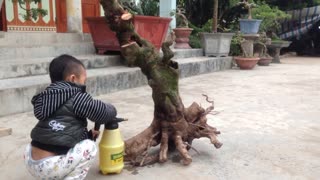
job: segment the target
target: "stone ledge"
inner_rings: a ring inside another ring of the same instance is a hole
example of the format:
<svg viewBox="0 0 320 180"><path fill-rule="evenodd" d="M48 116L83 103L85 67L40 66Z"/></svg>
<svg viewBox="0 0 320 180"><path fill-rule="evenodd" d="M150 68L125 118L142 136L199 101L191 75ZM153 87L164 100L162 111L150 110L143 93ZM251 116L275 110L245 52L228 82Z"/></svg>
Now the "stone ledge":
<svg viewBox="0 0 320 180"><path fill-rule="evenodd" d="M30 102L32 97L43 90L50 82L48 75L38 76L0 80L0 101L7 104L0 109L0 116L10 115L11 114L24 112L32 110L32 107ZM147 84L147 80L140 70L139 68L131 68L119 66L105 68L88 70L88 80L87 82L88 92L95 96L113 92L130 88L138 87ZM186 77L223 70L231 68L232 57L220 58L200 57L202 58L194 58L178 59L177 61L180 67L180 78Z"/></svg>
<svg viewBox="0 0 320 180"><path fill-rule="evenodd" d="M80 43L65 43L42 45L38 45L19 47L13 45L11 46L7 45L3 46L0 46L0 62L3 60L11 59L24 58L33 58L52 57L57 56L62 54L81 55L90 54L94 54L95 50L92 43L90 42L84 42Z"/></svg>
<svg viewBox="0 0 320 180"><path fill-rule="evenodd" d="M42 58L25 58L13 59L11 58L6 60L2 60L0 66L0 80L2 79L19 77L41 75L48 74L48 70L49 64L54 57L44 57ZM92 54L88 55L77 55L76 57L83 62L87 70L88 69L102 68L120 65L124 63L119 55L99 55ZM198 57L203 55L202 49L182 49L178 50L173 50L175 55L175 59L191 57Z"/></svg>

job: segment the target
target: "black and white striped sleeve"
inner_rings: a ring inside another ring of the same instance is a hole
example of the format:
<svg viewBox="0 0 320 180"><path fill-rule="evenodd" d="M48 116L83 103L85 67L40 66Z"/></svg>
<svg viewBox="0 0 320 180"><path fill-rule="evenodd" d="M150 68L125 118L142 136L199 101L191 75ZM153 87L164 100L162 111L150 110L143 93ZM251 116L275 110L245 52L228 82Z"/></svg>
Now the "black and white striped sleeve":
<svg viewBox="0 0 320 180"><path fill-rule="evenodd" d="M117 114L117 112L114 106L110 104L102 102L103 101L93 99L91 95L87 93L79 93L75 95L74 104L74 106L73 104L75 114L81 117L85 117L96 123L103 124L115 118Z"/></svg>

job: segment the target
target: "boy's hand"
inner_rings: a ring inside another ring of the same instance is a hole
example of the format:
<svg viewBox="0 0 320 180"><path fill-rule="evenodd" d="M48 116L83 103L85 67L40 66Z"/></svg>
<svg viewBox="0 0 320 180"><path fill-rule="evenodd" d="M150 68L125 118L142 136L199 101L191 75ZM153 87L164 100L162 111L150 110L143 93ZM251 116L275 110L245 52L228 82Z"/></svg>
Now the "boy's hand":
<svg viewBox="0 0 320 180"><path fill-rule="evenodd" d="M93 139L97 139L99 137L100 131L92 129L92 133Z"/></svg>
<svg viewBox="0 0 320 180"><path fill-rule="evenodd" d="M92 129L89 131L89 138L93 140L93 141L97 141L95 140L99 137L100 131Z"/></svg>

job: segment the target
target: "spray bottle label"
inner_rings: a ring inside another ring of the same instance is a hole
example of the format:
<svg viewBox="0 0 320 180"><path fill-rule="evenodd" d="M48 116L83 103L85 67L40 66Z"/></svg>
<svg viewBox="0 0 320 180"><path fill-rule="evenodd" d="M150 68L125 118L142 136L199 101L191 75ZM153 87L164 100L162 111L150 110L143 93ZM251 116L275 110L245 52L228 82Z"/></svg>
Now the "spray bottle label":
<svg viewBox="0 0 320 180"><path fill-rule="evenodd" d="M122 163L123 161L123 152L115 154L111 154L111 163L112 165L116 165Z"/></svg>

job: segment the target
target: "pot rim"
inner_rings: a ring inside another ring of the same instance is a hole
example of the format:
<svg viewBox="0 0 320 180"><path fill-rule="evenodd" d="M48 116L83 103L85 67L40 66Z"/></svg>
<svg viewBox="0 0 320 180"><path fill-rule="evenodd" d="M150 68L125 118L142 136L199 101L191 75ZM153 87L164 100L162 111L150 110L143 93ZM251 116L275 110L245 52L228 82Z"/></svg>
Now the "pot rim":
<svg viewBox="0 0 320 180"><path fill-rule="evenodd" d="M237 60L242 60L255 61L260 60L260 57L247 57L235 56L234 59Z"/></svg>

